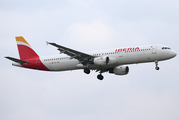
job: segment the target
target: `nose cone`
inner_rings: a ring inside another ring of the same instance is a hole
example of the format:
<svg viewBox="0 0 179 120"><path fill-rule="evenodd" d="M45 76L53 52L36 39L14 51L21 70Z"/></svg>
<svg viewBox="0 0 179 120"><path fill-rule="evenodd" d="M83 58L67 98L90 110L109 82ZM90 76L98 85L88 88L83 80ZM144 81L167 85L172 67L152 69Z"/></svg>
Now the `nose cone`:
<svg viewBox="0 0 179 120"><path fill-rule="evenodd" d="M172 54L172 58L176 56L178 54L174 51L172 51L171 56Z"/></svg>

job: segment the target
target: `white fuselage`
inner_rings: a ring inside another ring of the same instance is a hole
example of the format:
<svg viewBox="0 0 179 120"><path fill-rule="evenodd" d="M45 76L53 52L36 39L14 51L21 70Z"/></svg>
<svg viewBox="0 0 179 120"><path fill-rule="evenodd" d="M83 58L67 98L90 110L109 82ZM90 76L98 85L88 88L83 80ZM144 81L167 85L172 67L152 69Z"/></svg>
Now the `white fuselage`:
<svg viewBox="0 0 179 120"><path fill-rule="evenodd" d="M108 65L102 65L104 66L96 65L94 64L89 66L90 69L100 69L111 68L116 67L120 65L130 64L134 64L141 63L159 61L166 60L172 58L176 56L176 54L173 50L167 49L162 49L165 47L161 45L152 45L154 46L149 46L133 47L127 48L115 49L100 51L93 52L87 53L93 56L98 57L108 56L109 58L113 58L117 60L117 62L116 64ZM56 55L52 56L48 56L40 57L41 62L50 70L53 71L61 71L70 70L81 69L86 68L76 59L71 59L71 57L66 55ZM140 49L135 49L135 48L139 48Z"/></svg>

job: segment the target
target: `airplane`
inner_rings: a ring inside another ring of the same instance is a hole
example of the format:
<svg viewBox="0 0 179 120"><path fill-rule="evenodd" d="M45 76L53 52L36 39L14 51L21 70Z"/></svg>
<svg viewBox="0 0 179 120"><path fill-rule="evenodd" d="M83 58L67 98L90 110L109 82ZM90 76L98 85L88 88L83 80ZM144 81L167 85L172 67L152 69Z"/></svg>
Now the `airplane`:
<svg viewBox="0 0 179 120"><path fill-rule="evenodd" d="M158 62L161 61L171 59L177 55L177 53L168 47L164 45L150 45L144 46L128 47L120 48L90 52L86 53L82 52L53 43L48 42L46 43L55 47L60 51L60 55L46 56L40 56L34 51L30 45L22 36L17 36L16 39L18 49L19 53L20 59L15 58L11 57L4 57L6 58L13 61L12 65L14 66L33 69L37 70L50 71L63 71L72 70L83 69L85 74L90 74L90 70L94 70L100 73L96 76L99 80L103 80L104 77L103 77L102 73L107 72L117 75L126 75L129 73L129 69L128 64L136 64L141 63L154 62L155 64L155 69L159 71Z"/></svg>

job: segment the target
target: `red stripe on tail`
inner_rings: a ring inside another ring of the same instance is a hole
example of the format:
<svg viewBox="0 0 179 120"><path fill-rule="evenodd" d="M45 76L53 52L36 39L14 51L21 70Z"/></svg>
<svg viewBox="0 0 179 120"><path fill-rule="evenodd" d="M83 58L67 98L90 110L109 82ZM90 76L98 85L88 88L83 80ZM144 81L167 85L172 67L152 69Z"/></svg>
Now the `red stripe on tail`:
<svg viewBox="0 0 179 120"><path fill-rule="evenodd" d="M18 47L19 55L21 60L27 60L25 59L35 58L39 57L35 51L29 47L24 45L17 45Z"/></svg>

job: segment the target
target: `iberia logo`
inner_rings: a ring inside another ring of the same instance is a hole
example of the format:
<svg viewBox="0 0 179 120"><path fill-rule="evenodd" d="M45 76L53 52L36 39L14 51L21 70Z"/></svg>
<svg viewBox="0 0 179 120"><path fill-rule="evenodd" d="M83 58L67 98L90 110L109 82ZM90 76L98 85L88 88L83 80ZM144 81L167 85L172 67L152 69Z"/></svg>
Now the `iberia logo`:
<svg viewBox="0 0 179 120"><path fill-rule="evenodd" d="M117 52L128 51L139 50L139 47L132 47L134 48L129 48L117 49L114 51Z"/></svg>

